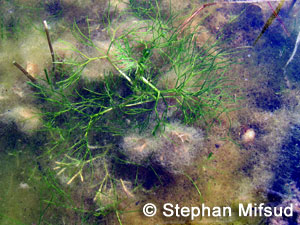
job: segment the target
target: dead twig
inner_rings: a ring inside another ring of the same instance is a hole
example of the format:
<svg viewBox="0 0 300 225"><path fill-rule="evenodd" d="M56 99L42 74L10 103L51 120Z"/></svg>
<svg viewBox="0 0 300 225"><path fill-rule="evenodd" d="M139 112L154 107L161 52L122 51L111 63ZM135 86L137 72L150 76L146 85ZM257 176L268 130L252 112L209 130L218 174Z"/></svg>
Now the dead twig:
<svg viewBox="0 0 300 225"><path fill-rule="evenodd" d="M203 5L195 11L189 18L187 18L179 28L180 32L178 33L182 33L182 32L188 24L189 23L193 20L195 16L196 16L205 8L209 6L217 4L218 3L208 3Z"/></svg>
<svg viewBox="0 0 300 225"><path fill-rule="evenodd" d="M13 61L13 63L25 76L29 79L30 79L31 82L36 82L36 79L30 74L19 64L15 61Z"/></svg>
<svg viewBox="0 0 300 225"><path fill-rule="evenodd" d="M279 17L278 18L278 13L279 13L285 1L286 0L280 0L279 4L278 5L275 10L273 8L271 4L269 2L268 4L272 11L273 12L271 16L270 16L262 29L261 33L259 35L254 42L253 46L254 45L255 46L258 41L266 31L271 25L276 18L277 18L279 22L282 24L280 19L278 19ZM284 30L287 34L289 36L288 32L287 31L283 25L284 29Z"/></svg>
<svg viewBox="0 0 300 225"><path fill-rule="evenodd" d="M49 32L48 26L46 20L43 21L44 27L44 29L46 34L49 47L52 59L53 68L52 68L54 72L55 70L55 57L54 52L51 41L50 37Z"/></svg>
<svg viewBox="0 0 300 225"><path fill-rule="evenodd" d="M270 2L269 1L267 2L269 6L272 10L273 13L277 19L280 23L284 31L289 38L290 36L290 35L285 26L285 25L281 19L278 14L281 8L281 6L280 7L278 11L276 7L276 10L274 10ZM278 5L281 5L283 4L285 0L283 0L282 4L281 3Z"/></svg>

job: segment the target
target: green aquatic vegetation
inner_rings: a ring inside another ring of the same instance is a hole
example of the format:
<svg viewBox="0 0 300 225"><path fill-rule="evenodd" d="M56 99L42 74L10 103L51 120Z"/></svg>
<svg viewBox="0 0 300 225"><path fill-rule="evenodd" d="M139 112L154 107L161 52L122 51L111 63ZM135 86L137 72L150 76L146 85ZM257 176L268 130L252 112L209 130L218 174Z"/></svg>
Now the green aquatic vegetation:
<svg viewBox="0 0 300 225"><path fill-rule="evenodd" d="M89 121L86 130L90 129L107 114L115 111L119 111L126 116L143 114L149 116L154 111L156 115L155 120L157 124L156 128L164 122L167 116L167 112L172 108L181 113L182 118L185 123L191 123L200 118L206 121L207 115L219 112L229 98L226 85L228 81L224 75L228 67L229 61L219 61L226 53L213 49L218 46L215 44L205 49L198 49L194 41L195 33L181 37L175 32L169 35L172 30L167 30L162 27L163 24L152 24L147 31L152 33L153 39L149 41L135 39L131 40L126 36L112 37L111 45L117 48L115 55L110 57L108 52L97 57L90 57L76 49L83 58L83 62L60 62L64 65L69 64L77 66L77 70L70 76L57 82L47 76L48 91L58 94L65 102L55 99L56 103L68 108L56 113L63 114L70 111L74 111L80 114L81 119L85 117ZM79 81L82 71L87 64L100 59L106 59L113 65L119 76L108 73L102 83L88 85L80 90L74 88L75 83ZM164 78L164 74L171 71L175 72L173 87L158 87L159 82ZM65 92L69 86L71 96L79 98L72 102ZM79 33L87 40L89 45L93 45L92 40L83 33ZM158 62L151 56L155 55L164 62ZM158 109L162 104L165 108L161 113ZM97 108L97 113L87 113L88 109L93 111ZM142 48L141 52L136 52L137 45ZM47 101L54 101L51 97L47 95ZM162 63L161 68L157 68L156 63ZM47 87L37 87L44 92ZM128 34L135 34L135 30L130 30ZM123 87L125 93L120 93ZM95 90L97 85L99 90Z"/></svg>
<svg viewBox="0 0 300 225"><path fill-rule="evenodd" d="M162 131L165 123L172 119L179 119L186 124L192 124L197 121L206 126L210 126L213 120L228 109L225 105L233 101L229 91L231 87L225 73L232 62L226 59L227 52L221 49L218 42L210 45L206 44L201 47L197 42L197 36L200 32L196 29L187 29L183 32L173 25L175 17L161 18L160 13L156 13L155 17L149 14L149 19L129 26L119 34L119 30L122 24L116 27L109 21L107 29L110 40L107 50L100 49L94 42L88 19L85 33L75 22L73 31L76 38L86 48L78 48L70 43L66 43L79 57L75 60L65 60L56 62L56 71L45 71L45 80L39 82L31 83L36 90L36 97L47 103L43 110L45 127L54 141L53 146L48 153L57 148L56 154L61 156L65 154L89 162L98 154L102 154L107 143L115 144L119 142L119 137L131 129L146 130L149 126L153 134ZM102 80L88 83L82 80L81 76L87 65L93 62L101 63L101 60L107 60L112 66L115 71L107 71ZM89 49L96 49L99 56L89 56ZM80 169L76 174L81 175Z"/></svg>
<svg viewBox="0 0 300 225"><path fill-rule="evenodd" d="M126 194L130 195L123 181L115 178L115 170L108 166L113 162L133 165L137 175L139 167L147 167L127 161L125 157L120 157L123 153L120 145L121 137L130 131L151 132L155 135L164 131L165 124L172 120L179 120L183 123L189 125L197 123L206 128L212 125L221 114L228 111L227 105L235 101L230 92L232 88L226 74L231 62L227 57L229 53L223 50L218 42L211 44L206 43L200 44L196 41L200 32L197 28L180 27L173 25L176 17L172 15L166 18L161 16L159 7L156 1L150 11L144 9L142 18L148 19L133 22L129 26L123 14L113 19L106 17L106 33L109 38L109 43L106 49L100 48L95 41L94 32L88 18L84 29L74 22L73 32L79 44L64 42L75 54L75 58L71 59L56 57L55 67L45 71L45 78L30 83L35 90L35 95L39 102L44 104L41 110L44 123L44 130L48 135L49 142L45 150L44 155L48 156L58 175L67 174L68 179L66 184L72 184L77 177L82 181L86 180L84 174L95 174L94 162L102 160L102 167L105 171L98 184L99 188L96 194L95 199L101 207L98 211L98 215L104 216L108 212L114 211L120 223L120 212L118 206L122 199L118 197L116 184L119 184ZM112 67L98 80L87 81L83 79L83 75L90 64L94 63L99 64L106 62ZM139 5L133 11L133 15L140 17L139 8L143 7ZM103 196L111 200L106 204L100 202ZM136 175L135 187L141 187ZM159 174L150 166L160 182ZM98 52L95 57L91 52Z"/></svg>
<svg viewBox="0 0 300 225"><path fill-rule="evenodd" d="M129 0L130 7L131 9L135 15L136 16L140 18L145 18L150 19L148 18L153 18L158 14L160 14L160 12L157 0L152 0L148 1L144 0L140 1L133 0Z"/></svg>
<svg viewBox="0 0 300 225"><path fill-rule="evenodd" d="M184 173L184 174L193 185L197 191L198 194L200 198L201 203L202 202L204 202L203 196L200 190L195 182L189 175Z"/></svg>

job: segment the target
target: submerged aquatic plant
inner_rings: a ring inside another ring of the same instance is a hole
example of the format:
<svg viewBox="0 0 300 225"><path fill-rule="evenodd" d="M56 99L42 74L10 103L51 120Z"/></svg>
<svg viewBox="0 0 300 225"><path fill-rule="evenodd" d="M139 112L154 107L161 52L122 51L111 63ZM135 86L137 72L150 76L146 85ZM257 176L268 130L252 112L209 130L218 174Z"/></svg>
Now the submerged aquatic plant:
<svg viewBox="0 0 300 225"><path fill-rule="evenodd" d="M122 24L117 27L107 18L108 23L107 32L110 37L110 41L106 51L101 50L92 38L92 33L88 18L86 22L87 27L84 31L74 24L74 35L83 47L78 48L66 42L79 57L75 60L61 59L51 71L44 70L46 79L30 83L36 90L36 97L45 103L47 103L43 109L45 128L53 138L54 146L47 152L50 153L54 150L60 156L68 155L66 159L76 158L84 162L76 161L79 170L73 174L71 180L80 175L82 181L82 168L99 154L108 155L103 153L103 148L109 145L119 143L119 137L126 133L130 129L147 130L149 126L153 134L163 131L164 124L171 120L180 120L185 124L192 124L197 121L206 126L210 126L220 114L227 111L226 104L233 101L229 91L231 87L225 74L231 62L225 58L228 53L219 48L219 43L200 46L197 42L198 29L186 28L186 25L177 27L173 25L175 17L162 18L158 5L153 5L148 14L148 19L121 30ZM101 80L88 83L81 79L81 75L89 64L95 62L101 63L104 59L112 65L113 70L107 72ZM98 56L89 56L90 49L94 49L98 52ZM59 162L59 165L69 166L70 163ZM48 42L51 50L51 42L47 33ZM51 51L52 59L54 58L52 49ZM133 13L138 17L139 13ZM124 19L120 15L119 20Z"/></svg>
<svg viewBox="0 0 300 225"><path fill-rule="evenodd" d="M225 74L231 63L226 57L229 53L221 49L219 43L210 44L197 42L198 28L188 28L185 22L183 26L175 26L174 22L176 18L172 15L166 18L162 16L157 1L141 14L142 7L135 4L133 10L133 16L138 19L146 18L129 26L125 24L123 14L116 19L112 20L109 13L105 19L107 25L106 34L109 38L109 43L106 49L100 48L94 39L95 34L88 19L85 28L81 28L75 23L72 31L80 44L76 45L65 42L74 52L77 58L67 59L57 56L55 66L49 70L45 70L45 79L41 79L31 82L32 87L36 90L35 95L43 104L42 110L45 131L49 134L50 146L45 153L51 160L55 160L54 168L59 174L68 173L69 179L66 183L70 184L77 178L84 180L84 168L89 168L93 171L93 162L97 160L103 160L105 167L105 176L101 178L99 189L95 197L96 202L108 190L115 190L116 183L120 183L125 193L131 193L125 188L123 180L119 181L113 177L114 170L109 168L106 163L107 158L122 164L130 164L140 167L139 162L129 162L125 158L120 159L119 155L124 153L120 147L121 137L130 131L151 132L152 134L163 133L165 124L171 121L180 121L184 124L192 125L196 122L205 127L211 126L221 114L228 111L227 104L235 101L230 92L232 87ZM103 63L107 63L112 66L100 79L89 82L81 78L87 67L93 63ZM165 141L177 149L190 139L182 140L180 134L170 132L169 136L165 136ZM168 159L176 159L175 152L172 157L165 156L161 157L157 156L157 160L163 165L168 164L171 169L177 168L174 162L167 162ZM114 210L120 201L116 196L117 200L112 203ZM166 141L171 137L178 142ZM104 208L99 214L105 215ZM97 51L97 56L89 54ZM119 219L119 210L115 210ZM136 180L135 185L139 185Z"/></svg>
<svg viewBox="0 0 300 225"><path fill-rule="evenodd" d="M157 21L146 26L147 34L142 35L152 35L151 40L138 40L141 31L136 31L135 28L130 30L124 35L117 37L113 34L109 48L107 52L97 57L90 57L78 49L73 49L80 54L83 60L82 62L58 62L63 66L70 64L77 67L76 71L64 77L58 81L52 76L47 74L47 86L34 86L41 90L45 100L53 103L64 109L59 114L75 113L80 120L87 119L85 137L90 129L98 126L103 127L103 123L100 125L98 121L104 119L105 115L117 112L126 117L141 116L148 119L155 112L154 120L156 124L154 130L165 122L171 109L179 113L184 123L192 123L199 118L208 123L209 115L216 116L225 109L224 104L230 97L226 91L228 80L223 76L230 62L224 60L220 61L226 53L218 50L216 44L199 50L195 42L196 32L181 37L171 28ZM82 70L90 63L104 58L109 61L117 72L118 76L109 71L102 82L84 87L73 86L78 85ZM172 70L174 74L173 81L174 85L168 88L162 84L166 74ZM88 41L84 44L97 48L90 37L83 34L75 24L76 29L81 40ZM116 52L110 57L112 45L116 48ZM118 127L117 131L122 131L122 126L115 125L110 127ZM127 130L128 124L124 124ZM157 64L162 64L158 68ZM57 99L58 95L62 98Z"/></svg>

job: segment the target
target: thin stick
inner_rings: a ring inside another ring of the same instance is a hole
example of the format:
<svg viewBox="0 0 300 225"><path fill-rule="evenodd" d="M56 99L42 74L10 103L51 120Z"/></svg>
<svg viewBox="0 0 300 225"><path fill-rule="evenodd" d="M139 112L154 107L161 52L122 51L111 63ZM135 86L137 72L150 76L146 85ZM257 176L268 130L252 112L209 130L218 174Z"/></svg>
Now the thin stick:
<svg viewBox="0 0 300 225"><path fill-rule="evenodd" d="M127 188L122 179L120 179L121 184L123 189L127 196L133 198L134 196Z"/></svg>
<svg viewBox="0 0 300 225"><path fill-rule="evenodd" d="M208 3L203 5L195 11L189 18L185 20L183 24L179 27L180 31L180 33L182 32L189 22L191 22L191 20L201 12L199 11L202 11L205 7L217 4L218 3Z"/></svg>
<svg viewBox="0 0 300 225"><path fill-rule="evenodd" d="M290 36L290 35L285 26L283 22L279 16L278 13L280 10L282 5L280 1L279 6L280 6L279 10L277 6L276 10L274 10L270 2L269 1L267 2L269 6L272 10L273 13L277 19L280 23L284 31L289 38ZM282 4L284 2L283 0Z"/></svg>
<svg viewBox="0 0 300 225"><path fill-rule="evenodd" d="M30 82L36 82L36 79L25 70L21 65L14 61L13 62L13 63L26 77L32 81Z"/></svg>
<svg viewBox="0 0 300 225"><path fill-rule="evenodd" d="M54 52L51 41L49 33L48 26L46 20L43 21L45 32L46 34L49 47L52 59L53 67L53 72L55 69L55 57Z"/></svg>

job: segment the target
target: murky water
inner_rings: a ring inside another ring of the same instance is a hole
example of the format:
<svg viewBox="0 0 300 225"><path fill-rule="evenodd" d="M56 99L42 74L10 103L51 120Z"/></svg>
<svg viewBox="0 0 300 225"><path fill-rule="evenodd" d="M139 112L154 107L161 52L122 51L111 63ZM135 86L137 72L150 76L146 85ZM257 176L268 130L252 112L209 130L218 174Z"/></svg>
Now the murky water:
<svg viewBox="0 0 300 225"><path fill-rule="evenodd" d="M296 1L231 1L208 3L204 1L136 1L100 0L92 1L70 0L27 1L2 0L0 6L0 224L177 224L300 224L300 168L299 60L300 4ZM147 202L158 207L155 216L144 216L154 212L151 206L146 211ZM182 208L176 213L175 204ZM225 206L229 210L223 214Z"/></svg>

